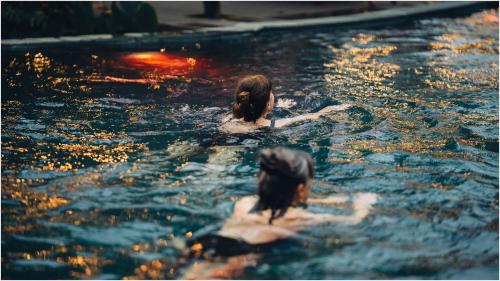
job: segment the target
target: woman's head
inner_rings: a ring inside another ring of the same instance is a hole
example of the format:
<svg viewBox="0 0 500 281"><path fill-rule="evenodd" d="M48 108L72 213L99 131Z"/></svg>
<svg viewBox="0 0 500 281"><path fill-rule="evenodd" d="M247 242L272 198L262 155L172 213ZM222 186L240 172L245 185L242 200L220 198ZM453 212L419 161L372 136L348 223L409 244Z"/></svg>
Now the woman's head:
<svg viewBox="0 0 500 281"><path fill-rule="evenodd" d="M247 76L240 80L237 86L235 94L235 102L233 105L233 114L235 118L244 118L245 121L255 121L262 116L270 112L274 104L274 98L271 92L272 84L268 78L262 75L250 75L252 76Z"/></svg>
<svg viewBox="0 0 500 281"><path fill-rule="evenodd" d="M271 149L265 149L261 151L260 158L260 169L258 183L258 197L259 195L258 208L261 210L271 209L271 214L270 223L274 219L283 215L292 204L297 203L305 203L309 195L312 178L314 174L314 167L312 158L307 153L300 151L278 147Z"/></svg>

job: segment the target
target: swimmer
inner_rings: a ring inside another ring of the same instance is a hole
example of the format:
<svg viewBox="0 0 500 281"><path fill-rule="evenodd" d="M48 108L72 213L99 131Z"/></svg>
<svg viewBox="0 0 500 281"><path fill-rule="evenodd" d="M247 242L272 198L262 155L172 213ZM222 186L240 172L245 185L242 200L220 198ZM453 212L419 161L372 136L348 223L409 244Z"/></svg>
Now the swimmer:
<svg viewBox="0 0 500 281"><path fill-rule="evenodd" d="M242 273L244 268L250 265L255 265L258 258L258 253L274 243L295 235L299 231L307 227L327 223L357 224L362 221L369 213L377 199L377 195L372 193L356 193L352 200L352 215L338 215L309 212L307 208L307 204L349 204L349 196L343 195L313 199L309 198L314 171L313 162L310 156L304 152L278 147L278 148L262 150L260 157L260 170L258 176L257 196L246 196L236 202L232 216L225 221L220 230L210 234L195 235L188 243L192 256L205 258L208 262L196 262L181 279L199 279L226 278ZM225 262L221 262L221 258L226 258Z"/></svg>
<svg viewBox="0 0 500 281"><path fill-rule="evenodd" d="M273 109L275 100L272 90L272 83L268 78L262 75L247 76L240 80L237 86L235 94L235 101L232 108L232 116L229 116L223 120L223 124L218 128L225 133L249 133L264 128L280 128L288 126L298 122L309 120L315 120L331 112L347 109L350 105L340 105L328 106L315 113L310 113L288 118L273 120L265 119Z"/></svg>

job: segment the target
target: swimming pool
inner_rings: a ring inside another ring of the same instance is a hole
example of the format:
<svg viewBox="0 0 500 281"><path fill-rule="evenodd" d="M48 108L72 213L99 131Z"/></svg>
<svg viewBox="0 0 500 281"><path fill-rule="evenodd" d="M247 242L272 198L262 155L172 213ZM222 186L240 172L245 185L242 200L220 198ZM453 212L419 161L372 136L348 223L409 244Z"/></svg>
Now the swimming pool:
<svg viewBox="0 0 500 281"><path fill-rule="evenodd" d="M498 279L498 11L487 11L464 18L419 20L410 24L379 29L314 30L273 32L210 45L194 42L183 47L155 46L130 51L55 49L2 53L2 278L70 279L175 278L181 269L174 265L179 252L174 247L175 238L184 238L205 227L216 227L231 213L232 203L242 196L255 194L258 151L265 146L284 145L309 152L317 160L313 195L320 196L338 193L374 192L382 196L371 215L360 224L352 226L330 224L307 229L292 243L283 245L264 255L257 265L246 270L242 279L369 279L373 278L452 279ZM278 108L272 113L279 117L314 111L328 104L352 103L354 107L314 122L309 122L281 130L250 135L226 136L217 132L219 121L228 111L237 78L249 73L263 73L272 78L276 98L296 101L292 108ZM314 207L317 212L343 212L337 209Z"/></svg>

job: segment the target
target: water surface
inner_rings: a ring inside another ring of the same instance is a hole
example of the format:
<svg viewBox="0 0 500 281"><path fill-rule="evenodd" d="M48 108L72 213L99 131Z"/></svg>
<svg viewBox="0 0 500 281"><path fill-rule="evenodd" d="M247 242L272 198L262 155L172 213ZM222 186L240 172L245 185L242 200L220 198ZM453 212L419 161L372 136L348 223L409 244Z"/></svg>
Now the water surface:
<svg viewBox="0 0 500 281"><path fill-rule="evenodd" d="M238 198L255 193L258 151L278 144L303 150L314 156L317 173L312 195L323 196L340 193L375 192L382 197L369 217L357 226L324 225L304 230L299 238L264 255L257 265L245 271L242 279L369 279L374 278L449 279L498 279L498 11L493 10L458 19L427 19L383 29L316 30L296 32L276 32L205 46L195 42L179 50L159 45L129 52L61 49L37 50L26 53L2 53L2 278L70 279L177 278L180 268L174 265L179 253L173 246L174 238L185 238L205 227L217 227L231 212L232 205ZM324 118L277 131L233 136L220 134L216 127L228 111L237 78L250 73L264 73L271 78L278 99L292 99L297 105L274 110L275 116L282 117L311 112L327 105L349 103L354 107ZM312 209L318 212L350 212L319 206Z"/></svg>

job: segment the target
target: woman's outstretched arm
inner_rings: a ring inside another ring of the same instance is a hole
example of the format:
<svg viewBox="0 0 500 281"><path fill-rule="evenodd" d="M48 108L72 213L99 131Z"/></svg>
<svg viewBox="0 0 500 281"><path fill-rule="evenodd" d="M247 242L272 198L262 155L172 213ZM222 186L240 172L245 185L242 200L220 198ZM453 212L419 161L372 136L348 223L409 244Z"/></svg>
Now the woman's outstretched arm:
<svg viewBox="0 0 500 281"><path fill-rule="evenodd" d="M344 195L338 195L334 196L331 196L323 198L309 198L307 201L308 204L342 204L348 202L348 196Z"/></svg>
<svg viewBox="0 0 500 281"><path fill-rule="evenodd" d="M328 106L322 109L315 113L311 113L305 114L302 115L289 118L285 118L276 120L275 127L278 128L285 127L298 122L309 120L315 120L322 116L334 111L337 111L344 110L350 107L350 105L348 104L341 104L343 105L338 105Z"/></svg>
<svg viewBox="0 0 500 281"><path fill-rule="evenodd" d="M306 223L309 225L315 225L323 223L336 222L348 224L356 224L362 221L366 217L367 217L374 204L376 203L378 196L373 193L357 193L353 200L353 215L340 215L322 214L318 214L308 213L308 220Z"/></svg>

